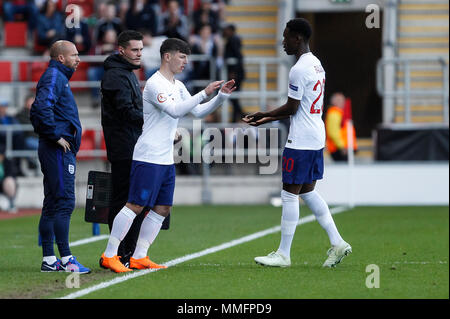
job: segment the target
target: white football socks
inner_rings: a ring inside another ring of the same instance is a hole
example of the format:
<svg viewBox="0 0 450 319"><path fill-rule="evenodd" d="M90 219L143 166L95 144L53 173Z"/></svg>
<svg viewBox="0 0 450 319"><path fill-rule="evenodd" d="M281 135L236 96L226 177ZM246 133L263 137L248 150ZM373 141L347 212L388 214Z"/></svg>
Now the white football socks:
<svg viewBox="0 0 450 319"><path fill-rule="evenodd" d="M299 218L300 214L299 200L298 195L290 193L286 191L282 190L281 192L282 206L281 229L281 239L280 244L278 250L280 252L285 256L290 258L290 251L292 242Z"/></svg>
<svg viewBox="0 0 450 319"><path fill-rule="evenodd" d="M45 262L50 265L51 265L57 261L57 260L56 256L44 256L43 258L43 262Z"/></svg>
<svg viewBox="0 0 450 319"><path fill-rule="evenodd" d="M314 190L313 191L299 195L314 214L317 220L322 227L327 233L331 244L333 246L340 244L343 240L338 231L335 224L330 212L328 206L322 197Z"/></svg>
<svg viewBox="0 0 450 319"><path fill-rule="evenodd" d="M110 258L117 255L119 245L128 232L131 226L136 215L132 210L124 206L114 219L113 225L106 249L104 253L106 257Z"/></svg>
<svg viewBox="0 0 450 319"><path fill-rule="evenodd" d="M70 259L71 257L72 259L72 255L67 255L69 256L65 256L61 257L61 262L63 265L67 264L67 263Z"/></svg>
<svg viewBox="0 0 450 319"><path fill-rule="evenodd" d="M141 226L138 240L136 246L135 250L132 257L137 259L146 258L149 247L153 242L157 236L160 230L165 217L158 214L151 210L144 219Z"/></svg>

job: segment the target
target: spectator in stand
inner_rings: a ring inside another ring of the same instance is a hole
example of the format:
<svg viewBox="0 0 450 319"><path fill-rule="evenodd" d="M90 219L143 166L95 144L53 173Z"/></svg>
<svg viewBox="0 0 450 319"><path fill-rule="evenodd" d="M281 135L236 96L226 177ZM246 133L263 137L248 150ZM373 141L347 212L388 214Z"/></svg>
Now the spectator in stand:
<svg viewBox="0 0 450 319"><path fill-rule="evenodd" d="M219 17L220 22L224 21L226 9L227 4L228 6L229 0L213 0L213 4L212 8L218 13Z"/></svg>
<svg viewBox="0 0 450 319"><path fill-rule="evenodd" d="M190 38L191 50L192 54L205 55L211 58L213 62L210 62L210 60L196 61L193 62L192 79L195 80L210 80L208 81L216 80L211 78L211 67L216 68L216 77L217 79L218 68L223 60L220 55L220 45L213 36L211 26L208 24L202 24L199 28L194 35ZM195 94L205 86L200 85L200 86L194 88Z"/></svg>
<svg viewBox="0 0 450 319"><path fill-rule="evenodd" d="M116 0L118 9L117 17L122 21L125 21L126 19L126 15L131 5L130 4L131 1L129 0Z"/></svg>
<svg viewBox="0 0 450 319"><path fill-rule="evenodd" d="M0 194L4 194L8 199L9 203L7 210L10 213L16 213L17 209L15 205L15 200L17 187L17 183L16 179L17 169L13 160L6 158L4 154L4 149L3 150L0 145Z"/></svg>
<svg viewBox="0 0 450 319"><path fill-rule="evenodd" d="M201 0L201 4L200 8L194 11L192 15L192 21L194 26L194 30L198 29L203 25L208 23L211 27L212 33L215 34L219 32L220 26L220 18L218 12L212 9L212 0Z"/></svg>
<svg viewBox="0 0 450 319"><path fill-rule="evenodd" d="M37 19L39 12L38 8L34 0L3 0L2 9L4 22L10 22L15 21L15 16L18 14L22 14L24 18L28 23L28 29L30 36L35 29L37 24Z"/></svg>
<svg viewBox="0 0 450 319"><path fill-rule="evenodd" d="M25 99L24 105L20 111L16 115L17 121L21 124L26 124L31 125L30 116L30 110L33 103L35 99L34 95L28 95ZM24 131L24 148L27 150L38 150L39 140L38 135L32 130L28 131Z"/></svg>
<svg viewBox="0 0 450 319"><path fill-rule="evenodd" d="M0 133L0 193L3 193L8 199L9 203L7 211L13 213L17 212L14 201L17 187L16 178L18 171L17 160L14 158L6 158L7 137L6 132L2 131ZM7 114L7 110L9 103L8 101L2 99L0 102L0 126L6 125L19 124L19 122L13 117ZM23 145L23 134L19 131L13 132L13 140L12 149L21 149Z"/></svg>
<svg viewBox="0 0 450 319"><path fill-rule="evenodd" d="M9 103L9 101L2 99L0 102L0 126L9 125L20 124L16 118L12 116L7 114ZM14 131L12 134L12 150L19 150L23 149L24 141L24 136L22 131ZM7 141L7 131L0 131L0 148L6 151Z"/></svg>
<svg viewBox="0 0 450 319"><path fill-rule="evenodd" d="M37 40L38 44L49 47L56 41L64 38L65 29L63 21L63 17L61 13L57 8L57 0L47 0L44 4L42 8L38 18L37 33Z"/></svg>
<svg viewBox="0 0 450 319"><path fill-rule="evenodd" d="M95 21L94 25L96 25L100 20L105 19L106 15L107 0L94 0L95 2L94 21Z"/></svg>
<svg viewBox="0 0 450 319"><path fill-rule="evenodd" d="M109 29L104 33L103 37L99 43L95 46L93 54L96 55L110 55L114 53L117 49L117 32L113 29ZM91 63L87 71L87 77L89 81L99 81L102 79L104 72L103 63ZM92 106L94 108L100 107L100 90L97 86L93 88L91 88Z"/></svg>
<svg viewBox="0 0 450 319"><path fill-rule="evenodd" d="M80 55L84 55L88 54L91 48L91 37L90 33L89 26L84 17L84 12L82 7L78 5L80 18L80 23L79 27L70 27L70 28L66 26L66 40L74 43Z"/></svg>
<svg viewBox="0 0 450 319"><path fill-rule="evenodd" d="M15 117L20 124L31 125L30 116L30 112L31 106L35 100L35 96L30 94L31 95L26 96L23 107L19 111L15 116ZM33 151L38 150L39 142L39 138L37 134L32 130L24 130L23 135L22 148L25 150L29 150ZM27 167L36 170L39 166L37 158L33 157L25 157L25 163L29 166ZM22 163L19 158L16 162L17 168L17 176L26 176ZM39 172L35 171L35 175Z"/></svg>
<svg viewBox="0 0 450 319"><path fill-rule="evenodd" d="M94 38L97 43L101 42L107 30L114 29L116 32L116 34L120 34L122 31L122 24L121 20L117 15L117 8L114 2L108 2L103 10L105 11L100 11L103 16L101 16L94 29Z"/></svg>
<svg viewBox="0 0 450 319"><path fill-rule="evenodd" d="M126 14L125 23L126 28L130 30L145 30L151 32L151 34L156 34L158 26L158 20L154 9L152 5L151 1L145 0L132 0L129 8Z"/></svg>
<svg viewBox="0 0 450 319"><path fill-rule="evenodd" d="M223 37L225 41L224 54L224 63L227 65L228 79L235 79L236 91L240 91L241 85L245 78L245 72L242 51L242 45L240 37L236 34L236 30L235 26L230 24L225 27L223 31ZM233 113L232 118L233 122L239 122L241 118L244 114L243 112L238 98L229 98L233 106ZM229 63L228 59L234 59L233 63Z"/></svg>
<svg viewBox="0 0 450 319"><path fill-rule="evenodd" d="M141 30L143 37L143 43L144 47L142 53L142 57L141 59L143 67L144 65L145 79L149 78L159 69L161 62L160 53L160 49L162 42L168 37L162 36L153 36L151 32L147 30Z"/></svg>
<svg viewBox="0 0 450 319"><path fill-rule="evenodd" d="M189 34L189 29L188 18L181 12L179 4L177 0L168 0L167 5L167 9L163 16L162 23L162 34L169 38L177 38L182 40L187 41Z"/></svg>

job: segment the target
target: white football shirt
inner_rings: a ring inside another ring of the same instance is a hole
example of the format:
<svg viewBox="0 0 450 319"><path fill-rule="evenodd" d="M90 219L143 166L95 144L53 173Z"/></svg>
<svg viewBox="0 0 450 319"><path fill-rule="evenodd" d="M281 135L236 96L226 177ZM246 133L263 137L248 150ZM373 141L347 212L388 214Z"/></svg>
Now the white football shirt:
<svg viewBox="0 0 450 319"><path fill-rule="evenodd" d="M318 150L325 147L325 127L322 118L324 90L325 86L325 72L318 58L310 52L302 55L291 69L289 73L289 78L288 97L301 101L297 113L291 116L291 122L287 141L285 147L294 149L311 150Z"/></svg>
<svg viewBox="0 0 450 319"><path fill-rule="evenodd" d="M157 70L147 81L143 93L143 114L144 118L143 131L134 148L133 159L134 160L164 165L169 165L174 163L173 154L173 145L178 123L178 118L174 118L162 110L165 103L170 102L178 103L191 97L191 96L182 82L177 80L172 82L167 79Z"/></svg>

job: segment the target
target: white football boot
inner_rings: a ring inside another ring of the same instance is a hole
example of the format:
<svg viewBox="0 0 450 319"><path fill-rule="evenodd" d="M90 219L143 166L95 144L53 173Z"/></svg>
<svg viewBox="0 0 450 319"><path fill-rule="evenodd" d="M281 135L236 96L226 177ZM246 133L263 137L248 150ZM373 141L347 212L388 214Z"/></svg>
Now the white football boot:
<svg viewBox="0 0 450 319"><path fill-rule="evenodd" d="M327 252L328 257L325 262L324 261L323 267L334 267L341 262L342 259L346 256L352 252L352 248L347 242L343 241L342 243L336 246L332 246Z"/></svg>
<svg viewBox="0 0 450 319"><path fill-rule="evenodd" d="M272 252L266 256L256 257L254 259L256 263L264 266L281 267L288 267L292 264L291 263L290 257L283 256L280 252L276 251L278 252Z"/></svg>

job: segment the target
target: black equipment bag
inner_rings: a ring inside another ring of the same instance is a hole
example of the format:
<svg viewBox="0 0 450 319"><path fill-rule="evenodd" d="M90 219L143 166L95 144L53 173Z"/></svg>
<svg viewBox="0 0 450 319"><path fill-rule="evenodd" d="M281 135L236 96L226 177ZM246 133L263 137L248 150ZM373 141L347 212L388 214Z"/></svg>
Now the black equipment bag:
<svg viewBox="0 0 450 319"><path fill-rule="evenodd" d="M110 172L89 171L88 176L87 189L86 194L85 217L85 222L108 224L108 217L109 211L112 201L112 176ZM164 220L161 229L168 230L170 225L170 213Z"/></svg>

